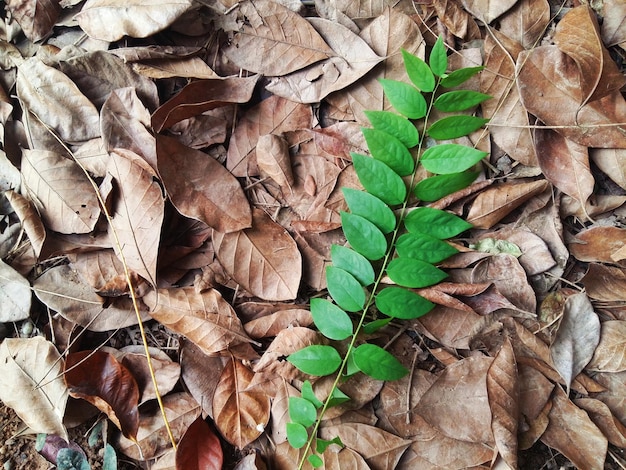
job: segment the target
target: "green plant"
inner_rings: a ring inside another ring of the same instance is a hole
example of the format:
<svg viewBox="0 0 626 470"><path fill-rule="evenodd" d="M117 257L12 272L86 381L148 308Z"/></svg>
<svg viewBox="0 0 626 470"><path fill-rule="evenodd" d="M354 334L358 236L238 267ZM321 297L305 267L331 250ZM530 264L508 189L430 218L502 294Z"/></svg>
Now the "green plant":
<svg viewBox="0 0 626 470"><path fill-rule="evenodd" d="M402 50L406 72L412 83L383 79L381 83L387 98L398 114L387 111L365 112L373 127L362 129L371 157L352 153L354 168L365 191L342 188L350 212L341 212L342 227L350 248L334 245L331 249L332 264L326 271L328 290L333 302L319 298L311 300L310 309L316 327L328 340L348 342L343 356L333 345L312 345L289 355L288 361L305 373L315 376L336 375L330 394L323 403L316 397L309 381L304 382L300 396L289 399L290 422L286 425L288 440L293 447L305 449L299 468L308 460L314 468L324 465L320 456L331 443L342 445L339 437L330 442L316 437L324 413L330 408L349 399L339 388L341 381L360 371L377 380L397 380L409 372L392 354L377 345L364 342L362 333L372 333L394 319L415 319L429 312L435 305L414 291L436 284L446 278L446 273L434 265L457 253L456 249L444 240L454 237L470 228L471 224L449 212L427 207L408 207L418 205L413 196L419 201L432 202L471 184L478 174L470 169L488 154L474 148L452 143L434 144L439 140L452 140L478 130L488 120L465 114L450 115L429 123L433 108L442 113L453 113L470 109L487 99L489 95L467 90L445 91L461 84L480 71L482 67L463 68L446 74L448 64L445 46L440 37L432 48L428 63ZM368 313L374 308L385 316L366 324ZM417 170L420 165L433 175L417 182ZM385 285L386 276L394 283Z"/></svg>

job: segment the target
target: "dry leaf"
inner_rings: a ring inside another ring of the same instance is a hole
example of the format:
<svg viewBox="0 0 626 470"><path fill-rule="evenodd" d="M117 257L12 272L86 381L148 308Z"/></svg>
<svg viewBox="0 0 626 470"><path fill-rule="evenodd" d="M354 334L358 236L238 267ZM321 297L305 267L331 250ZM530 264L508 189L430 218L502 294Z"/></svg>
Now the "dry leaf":
<svg viewBox="0 0 626 470"><path fill-rule="evenodd" d="M272 337L277 335L283 330L295 326L301 326L306 327L311 325L313 321L309 310L293 308L293 309L280 310L271 314L254 319L244 324L244 329L251 337L256 338Z"/></svg>
<svg viewBox="0 0 626 470"><path fill-rule="evenodd" d="M30 41L36 42L47 36L51 31L58 18L61 11L60 0L7 0L6 6L16 22L20 25L26 36Z"/></svg>
<svg viewBox="0 0 626 470"><path fill-rule="evenodd" d="M176 451L176 467L180 469L191 470L221 470L223 462L223 453L219 439L213 432L207 423L199 416L189 427L178 444Z"/></svg>
<svg viewBox="0 0 626 470"><path fill-rule="evenodd" d="M621 256L617 256L626 244L626 229L616 227L604 226L597 226L583 230L577 234L568 246L572 255L577 259L584 262L592 262L613 263L625 258Z"/></svg>
<svg viewBox="0 0 626 470"><path fill-rule="evenodd" d="M589 149L590 156L592 160L598 167L603 172L613 181L626 190L626 150L622 149Z"/></svg>
<svg viewBox="0 0 626 470"><path fill-rule="evenodd" d="M604 0L602 5L603 9L603 20L601 30L602 39L606 47L610 47L622 43L626 41L626 24L623 19L626 15L626 5L620 0Z"/></svg>
<svg viewBox="0 0 626 470"><path fill-rule="evenodd" d="M9 265L5 263L0 259L0 323L16 322L28 318L30 314L31 302L32 296L30 288L30 284L27 279Z"/></svg>
<svg viewBox="0 0 626 470"><path fill-rule="evenodd" d="M600 340L593 354L591 361L587 364L586 368L591 371L612 372L621 372L626 370L626 321L614 320L601 322L601 327Z"/></svg>
<svg viewBox="0 0 626 470"><path fill-rule="evenodd" d="M463 5L467 11L485 23L488 24L506 12L516 4L518 0L462 0Z"/></svg>
<svg viewBox="0 0 626 470"><path fill-rule="evenodd" d="M15 191L10 190L3 192L19 218L23 228L27 235L37 257L40 257L46 237L46 231L41 219L32 202L27 199Z"/></svg>
<svg viewBox="0 0 626 470"><path fill-rule="evenodd" d="M603 265L595 263L591 263L587 271L581 280L581 282L585 288L589 297L595 300L614 301L619 301L623 300L626 290L626 271L621 268Z"/></svg>
<svg viewBox="0 0 626 470"><path fill-rule="evenodd" d="M117 297L126 294L129 290L127 281L121 261L116 257L113 249L107 249L81 253L71 256L71 266L78 271L83 279L101 296ZM138 277L134 275L134 288L139 287Z"/></svg>
<svg viewBox="0 0 626 470"><path fill-rule="evenodd" d="M513 40L521 44L524 48L529 49L537 45L538 40L544 35L551 19L550 8L550 3L546 0L518 0L514 6L503 16L499 19L500 31L504 33Z"/></svg>
<svg viewBox="0 0 626 470"><path fill-rule="evenodd" d="M293 173L292 171L288 145L287 141L283 137L272 134L267 134L259 137L256 147L256 158L258 167L262 174L270 177L280 186L286 190L294 183Z"/></svg>
<svg viewBox="0 0 626 470"><path fill-rule="evenodd" d="M339 470L343 469L358 470L370 470L370 468L362 457L352 449L344 448L338 451L331 447L328 451L320 455L323 462L322 468L329 470ZM303 449L294 449L287 441L275 447L275 451L272 456L272 466L277 470L292 470L298 466L303 457ZM313 468L305 459L304 470L313 470Z"/></svg>
<svg viewBox="0 0 626 470"><path fill-rule="evenodd" d="M416 327L422 329L427 336L447 347L459 349L469 349L469 342L471 339L471 333L475 327L481 321L481 316L470 309L458 310L441 306L437 306L427 314L416 321Z"/></svg>
<svg viewBox="0 0 626 470"><path fill-rule="evenodd" d="M518 364L519 404L520 418L525 417L527 422L533 421L539 417L550 398L555 385L536 369L526 364Z"/></svg>
<svg viewBox="0 0 626 470"><path fill-rule="evenodd" d="M626 427L618 419L614 417L607 405L598 400L591 398L579 398L574 400L575 404L586 412L594 423L608 439L609 443L622 448L626 447Z"/></svg>

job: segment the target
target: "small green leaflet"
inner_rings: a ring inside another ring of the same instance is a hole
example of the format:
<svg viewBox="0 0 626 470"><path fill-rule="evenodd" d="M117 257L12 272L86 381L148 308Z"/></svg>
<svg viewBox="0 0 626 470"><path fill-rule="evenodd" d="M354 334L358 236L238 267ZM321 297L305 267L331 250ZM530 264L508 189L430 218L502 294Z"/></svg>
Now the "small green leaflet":
<svg viewBox="0 0 626 470"><path fill-rule="evenodd" d="M56 460L57 469L62 470L91 470L91 467L83 454L71 448L62 448L57 453L56 457L57 461Z"/></svg>
<svg viewBox="0 0 626 470"><path fill-rule="evenodd" d="M489 121L489 119L481 118L474 116L456 115L442 118L431 125L427 132L433 139L440 140L447 140L465 136L475 131Z"/></svg>
<svg viewBox="0 0 626 470"><path fill-rule="evenodd" d="M420 58L403 49L401 50L407 74L415 86L420 90L424 92L432 92L435 87L435 79L429 66Z"/></svg>
<svg viewBox="0 0 626 470"><path fill-rule="evenodd" d="M116 453L114 448L108 443L104 447L103 457L102 470L117 470L118 466L118 462Z"/></svg>
<svg viewBox="0 0 626 470"><path fill-rule="evenodd" d="M314 405L306 399L299 397L289 397L288 404L289 416L292 421L303 425L305 428L311 426L315 421L317 417L317 411Z"/></svg>
<svg viewBox="0 0 626 470"><path fill-rule="evenodd" d="M292 422L288 422L286 425L286 430L287 438L290 444L293 448L298 449L302 448L307 443L308 439L308 434L306 428L300 424Z"/></svg>
<svg viewBox="0 0 626 470"><path fill-rule="evenodd" d="M449 244L439 239L423 233L407 233L400 236L396 243L396 251L400 257L407 257L421 260L430 263L437 263L444 260L457 253L459 251Z"/></svg>
<svg viewBox="0 0 626 470"><path fill-rule="evenodd" d="M435 304L415 293L407 289L396 287L388 287L379 292L375 300L376 306L381 312L390 317L408 320L418 318L424 315L434 308Z"/></svg>
<svg viewBox="0 0 626 470"><path fill-rule="evenodd" d="M451 213L442 210L426 207L418 207L410 212L407 216L404 221L405 226L409 232L416 233L425 233L440 239L447 239L456 236L472 227L472 225L461 218Z"/></svg>
<svg viewBox="0 0 626 470"><path fill-rule="evenodd" d="M350 210L354 214L359 215L369 220L373 223L385 234L392 232L395 228L396 224L396 218L390 207L377 197L367 192L358 190L351 188L344 187L342 190L345 200Z"/></svg>
<svg viewBox="0 0 626 470"><path fill-rule="evenodd" d="M415 187L414 192L417 198L423 201L428 202L436 201L448 195L465 188L471 184L478 176L480 172L473 172L468 171L460 173L445 174L434 176L421 180Z"/></svg>
<svg viewBox="0 0 626 470"><path fill-rule="evenodd" d="M411 288L418 288L427 287L438 283L447 277L446 273L429 263L417 259L400 257L392 260L389 264L387 269L387 273L394 282L401 286Z"/></svg>
<svg viewBox="0 0 626 470"><path fill-rule="evenodd" d="M325 345L311 345L293 353L287 357L287 361L306 374L317 376L325 376L334 373L339 367L342 361L340 356L336 349L331 346Z"/></svg>
<svg viewBox="0 0 626 470"><path fill-rule="evenodd" d="M414 124L404 117L389 111L364 111L364 113L374 128L387 133L395 137L401 141L405 147L410 148L416 146L419 142L419 134Z"/></svg>
<svg viewBox="0 0 626 470"><path fill-rule="evenodd" d="M445 74L448 64L446 49L446 47L441 36L439 36L431 51L429 59L429 64L432 71L435 75L441 77Z"/></svg>
<svg viewBox="0 0 626 470"><path fill-rule="evenodd" d="M394 108L403 115L411 119L421 119L426 115L427 105L426 101L422 94L412 85L399 81L387 79L380 79L385 95Z"/></svg>
<svg viewBox="0 0 626 470"><path fill-rule="evenodd" d="M348 396L338 388L335 388L332 392L331 397L329 401L329 407L332 407L337 406L350 400L350 397Z"/></svg>
<svg viewBox="0 0 626 470"><path fill-rule="evenodd" d="M368 259L373 260L377 260L381 258L385 255L387 248L387 241L383 233L370 221L358 215L341 211L341 216L342 228L347 240L355 251L361 254Z"/></svg>
<svg viewBox="0 0 626 470"><path fill-rule="evenodd" d="M313 390L311 382L309 380L305 380L302 385L301 389L301 393L302 397L310 402L317 408L322 408L323 404L316 396Z"/></svg>
<svg viewBox="0 0 626 470"><path fill-rule="evenodd" d="M388 205L398 205L404 202L407 192L406 185L400 176L383 163L370 157L355 153L351 153L354 167L360 182L367 191L380 199Z"/></svg>
<svg viewBox="0 0 626 470"><path fill-rule="evenodd" d="M331 245L331 259L333 266L346 270L356 278L363 286L367 286L373 283L375 279L375 274L371 264L364 256L349 248L337 245Z"/></svg>
<svg viewBox="0 0 626 470"><path fill-rule="evenodd" d="M357 347L353 352L354 362L361 371L367 375L377 380L383 380L388 381L400 379L406 375L408 371L393 355L376 345L365 343Z"/></svg>
<svg viewBox="0 0 626 470"><path fill-rule="evenodd" d="M307 458L308 461L313 468L321 468L324 464L324 462L320 456L315 454L310 454Z"/></svg>
<svg viewBox="0 0 626 470"><path fill-rule="evenodd" d="M336 437L331 440L326 440L318 438L316 444L316 451L319 453L323 453L330 445L335 444L343 448L344 444L343 443L339 437Z"/></svg>
<svg viewBox="0 0 626 470"><path fill-rule="evenodd" d="M484 66L478 66L476 67L468 67L456 70L448 74L441 79L440 85L445 88L452 88L456 87L460 85L476 74L484 69Z"/></svg>
<svg viewBox="0 0 626 470"><path fill-rule="evenodd" d="M425 169L436 174L449 174L462 172L470 168L489 154L474 148L456 144L441 144L429 148L425 151L420 160Z"/></svg>
<svg viewBox="0 0 626 470"><path fill-rule="evenodd" d="M356 278L346 271L333 266L326 267L326 276L329 293L338 306L346 311L353 312L359 311L364 307L366 298L363 288Z"/></svg>
<svg viewBox="0 0 626 470"><path fill-rule="evenodd" d="M316 298L311 300L310 305L310 311L316 326L321 333L326 337L333 340L342 340L347 338L353 334L353 323L348 314L332 303L324 299Z"/></svg>
<svg viewBox="0 0 626 470"><path fill-rule="evenodd" d="M397 138L387 133L380 130L367 128L362 128L362 133L366 141L373 158L384 163L400 176L407 176L413 173L415 165L413 158L405 145Z"/></svg>
<svg viewBox="0 0 626 470"><path fill-rule="evenodd" d="M455 90L443 94L437 97L437 98L433 104L438 110L446 112L457 112L466 110L471 108L492 97L489 95L469 90Z"/></svg>
<svg viewBox="0 0 626 470"><path fill-rule="evenodd" d="M368 323L363 326L363 331L367 334L372 334L374 333L392 321L392 318L388 317L390 318L384 318L378 319Z"/></svg>

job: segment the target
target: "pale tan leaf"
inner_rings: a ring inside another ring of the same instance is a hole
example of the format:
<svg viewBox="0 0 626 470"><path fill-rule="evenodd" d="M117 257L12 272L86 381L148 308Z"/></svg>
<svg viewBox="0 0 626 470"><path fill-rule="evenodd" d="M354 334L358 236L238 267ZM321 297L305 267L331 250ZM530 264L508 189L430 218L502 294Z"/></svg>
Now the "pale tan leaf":
<svg viewBox="0 0 626 470"><path fill-rule="evenodd" d="M591 360L586 368L593 371L610 372L620 372L626 370L626 321L613 320L602 322L601 329L600 340Z"/></svg>
<svg viewBox="0 0 626 470"><path fill-rule="evenodd" d="M178 77L201 79L214 79L219 77L200 57L188 57L186 58L164 59L153 59L145 63L135 62L132 67L134 71L143 76L154 79L158 79Z"/></svg>
<svg viewBox="0 0 626 470"><path fill-rule="evenodd" d="M377 0L373 1L365 0L318 0L316 3L316 9L324 5L327 10L339 12L356 22L372 18L376 18L383 14L389 7L405 13L414 12L409 2L393 0ZM331 20L336 19L331 17Z"/></svg>
<svg viewBox="0 0 626 470"><path fill-rule="evenodd" d="M590 156L593 162L614 182L624 189L626 189L626 150L622 149L589 149Z"/></svg>
<svg viewBox="0 0 626 470"><path fill-rule="evenodd" d="M618 419L614 417L607 405L600 401L592 398L579 398L574 400L575 405L587 412L589 416L594 423L607 438L610 443L621 448L626 447L626 427Z"/></svg>
<svg viewBox="0 0 626 470"><path fill-rule="evenodd" d="M92 38L108 41L116 41L126 36L141 38L150 36L166 28L191 7L193 3L188 0L129 0L122 2L115 0L88 0L83 6L80 13L76 17L80 27Z"/></svg>
<svg viewBox="0 0 626 470"><path fill-rule="evenodd" d="M249 203L239 182L216 160L203 152L184 146L177 138L158 135L157 143L158 168L171 201L181 214L201 221L218 231L224 233L235 232L250 227L252 223L252 216Z"/></svg>
<svg viewBox="0 0 626 470"><path fill-rule="evenodd" d="M537 45L537 41L543 36L551 19L550 8L550 3L546 0L518 0L514 6L504 15L499 19L500 31L504 33L513 40L521 44L524 48L529 49Z"/></svg>
<svg viewBox="0 0 626 470"><path fill-rule="evenodd" d="M295 309L280 310L265 316L254 319L244 324L245 331L253 338L259 338L276 336L281 331L290 327L298 326L302 326L306 327L311 325L313 321L309 310Z"/></svg>
<svg viewBox="0 0 626 470"><path fill-rule="evenodd" d="M344 469L357 470L370 470L370 468L362 457L357 453L351 449L347 448L339 449L331 447L325 453L321 455L324 470L340 470ZM277 470L292 470L299 467L298 466L304 456L304 463L303 470L314 470L303 454L303 449L294 449L288 442L284 442L276 447L272 461L273 468Z"/></svg>
<svg viewBox="0 0 626 470"><path fill-rule="evenodd" d="M434 0L433 5L438 18L449 31L450 33L459 38L466 39L470 39L476 36L478 29L477 24L469 13L462 8L460 2L453 0Z"/></svg>
<svg viewBox="0 0 626 470"><path fill-rule="evenodd" d="M267 134L259 137L256 148L257 164L261 173L270 177L280 186L288 190L294 181L289 152L288 143L283 137L272 134Z"/></svg>
<svg viewBox="0 0 626 470"><path fill-rule="evenodd" d="M62 377L63 369L63 361L53 344L47 341L40 336L27 339L6 338L0 345L0 374L3 378L0 382L0 399L7 406L13 408L19 417L35 432L42 433L56 434L67 440L67 432L63 424L63 419L68 398L68 391Z"/></svg>
<svg viewBox="0 0 626 470"><path fill-rule="evenodd" d="M216 255L221 264L231 277L249 292L258 297L267 300L288 300L296 298L300 282L302 270L302 259L296 243L284 229L273 221L262 211L254 208L252 228L226 234L217 231L213 231L213 242Z"/></svg>
<svg viewBox="0 0 626 470"><path fill-rule="evenodd" d="M614 263L625 257L617 256L626 244L626 229L609 226L596 226L579 232L568 246L571 254L580 261L587 262L591 262Z"/></svg>
<svg viewBox="0 0 626 470"><path fill-rule="evenodd" d="M74 82L63 73L43 63L39 58L33 57L23 62L18 68L18 74L16 87L18 95L25 108L34 114L57 133L64 141L82 141L94 138L99 135L99 115L95 107L80 91Z"/></svg>
<svg viewBox="0 0 626 470"><path fill-rule="evenodd" d="M59 0L7 0L6 6L17 23L19 23L27 38L34 42L41 40L50 33L58 18L61 8Z"/></svg>
<svg viewBox="0 0 626 470"><path fill-rule="evenodd" d="M591 359L600 340L600 321L590 301L585 293L570 295L565 302L563 310L563 316L561 320L554 340L550 348L550 354L555 367L566 383L568 390L573 379L581 372Z"/></svg>
<svg viewBox="0 0 626 470"><path fill-rule="evenodd" d="M117 254L125 260L129 268L140 275L154 286L156 285L156 267L160 235L160 230L164 215L164 201L161 189L156 180L156 175L150 166L140 157L132 152L122 149L118 149L111 153L108 163L108 170L115 180L119 190L110 230L115 230L121 246L114 246Z"/></svg>
<svg viewBox="0 0 626 470"><path fill-rule="evenodd" d="M27 279L9 265L0 259L0 323L16 322L28 318L30 313L32 295L30 289L30 284Z"/></svg>
<svg viewBox="0 0 626 470"><path fill-rule="evenodd" d="M215 110L215 113L208 111L201 115L192 117L181 121L171 127L171 132L177 135L181 143L189 147L197 149L203 149L215 144L224 143L226 139L228 132L232 126L230 117L234 117L234 107L225 106ZM229 111L231 116L226 116Z"/></svg>
<svg viewBox="0 0 626 470"><path fill-rule="evenodd" d="M230 359L223 370L213 398L213 414L216 425L224 438L233 445L241 449L256 439L263 431L269 420L270 414L270 399L262 390L248 388L254 376L253 372L236 359Z"/></svg>
<svg viewBox="0 0 626 470"><path fill-rule="evenodd" d="M246 1L240 3L228 16L238 27L231 42L223 51L240 68L268 76L281 76L298 70L302 68L335 55L333 51L309 23L301 16L276 2L265 0Z"/></svg>
<svg viewBox="0 0 626 470"><path fill-rule="evenodd" d="M466 10L480 20L488 24L506 12L516 4L518 0L462 0L462 3Z"/></svg>
<svg viewBox="0 0 626 470"><path fill-rule="evenodd" d="M277 446L287 441L286 429L286 425L290 420L288 408L289 408L289 398L299 396L298 390L283 379L279 381L276 393L272 400L271 411L271 434L272 440Z"/></svg>
<svg viewBox="0 0 626 470"><path fill-rule="evenodd" d="M46 235L46 231L38 213L31 201L30 201L18 193L13 191L5 191L5 195L19 218L25 232L26 232L37 257L41 254Z"/></svg>
<svg viewBox="0 0 626 470"><path fill-rule="evenodd" d="M115 297L127 294L129 289L125 273L121 262L117 257L112 249L106 249L70 255L71 266L79 272L81 276L94 290L99 296ZM141 285L140 279L136 275L132 277L134 289L142 295L145 288L146 284Z"/></svg>
<svg viewBox="0 0 626 470"><path fill-rule="evenodd" d="M614 46L614 45L626 42L626 4L620 0L604 0L602 5L603 9L603 20L601 30L602 38L606 47Z"/></svg>

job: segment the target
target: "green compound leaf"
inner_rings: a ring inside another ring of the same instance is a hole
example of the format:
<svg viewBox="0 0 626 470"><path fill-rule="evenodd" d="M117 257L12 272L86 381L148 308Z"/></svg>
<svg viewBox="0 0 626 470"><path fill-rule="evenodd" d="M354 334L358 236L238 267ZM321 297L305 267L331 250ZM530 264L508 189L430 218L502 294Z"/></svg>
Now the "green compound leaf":
<svg viewBox="0 0 626 470"><path fill-rule="evenodd" d="M337 406L350 400L350 397L348 396L338 388L334 388L331 394L331 397L329 401L329 407L332 407Z"/></svg>
<svg viewBox="0 0 626 470"><path fill-rule="evenodd" d="M315 324L319 331L326 337L333 340L341 340L345 339L353 334L353 323L348 314L332 303L324 299L317 298L310 301L310 310Z"/></svg>
<svg viewBox="0 0 626 470"><path fill-rule="evenodd" d="M492 97L489 95L469 90L458 90L448 92L441 95L434 101L434 107L441 111L448 112L456 112L469 109Z"/></svg>
<svg viewBox="0 0 626 470"><path fill-rule="evenodd" d="M350 210L354 214L359 215L373 222L385 235L391 232L395 229L397 220L392 210L379 198L369 193L351 188L343 187L342 191L345 200Z"/></svg>
<svg viewBox="0 0 626 470"><path fill-rule="evenodd" d="M288 422L286 425L286 432L288 441L293 448L299 449L305 446L308 440L308 434L306 428L300 424L292 422Z"/></svg>
<svg viewBox="0 0 626 470"><path fill-rule="evenodd" d="M406 185L400 176L383 163L370 157L355 153L351 153L354 167L360 182L367 191L380 199L388 205L397 205L403 203L407 193Z"/></svg>
<svg viewBox="0 0 626 470"><path fill-rule="evenodd" d="M309 380L305 380L301 388L301 393L302 397L312 403L315 407L319 409L323 406L323 402L318 399L313 390L311 382Z"/></svg>
<svg viewBox="0 0 626 470"><path fill-rule="evenodd" d="M376 345L366 343L359 346L353 351L353 355L355 363L360 370L367 375L377 380L383 380L388 381L400 379L406 375L408 371L393 355Z"/></svg>
<svg viewBox="0 0 626 470"><path fill-rule="evenodd" d="M314 405L309 401L301 397L289 397L288 406L290 420L302 425L306 428L314 424L317 418L317 411Z"/></svg>
<svg viewBox="0 0 626 470"><path fill-rule="evenodd" d="M392 318L381 318L368 323L363 325L363 331L367 334L372 334L374 333L388 324L392 321Z"/></svg>
<svg viewBox="0 0 626 470"><path fill-rule="evenodd" d="M407 320L421 317L433 309L436 305L417 294L409 290L398 287L388 287L379 292L375 300L376 305L379 311L390 317Z"/></svg>
<svg viewBox="0 0 626 470"><path fill-rule="evenodd" d="M439 239L423 233L406 233L399 237L396 244L396 250L399 256L422 260L428 263L437 263L444 260L457 253L459 251L449 244Z"/></svg>
<svg viewBox="0 0 626 470"><path fill-rule="evenodd" d="M363 286L367 286L373 283L375 279L375 274L371 264L364 256L349 248L337 245L331 245L331 259L334 266L347 271L355 277Z"/></svg>
<svg viewBox="0 0 626 470"><path fill-rule="evenodd" d="M385 132L376 129L362 128L362 133L366 141L373 158L384 163L400 176L406 176L412 174L415 166L415 163L411 154L405 145L397 138Z"/></svg>
<svg viewBox="0 0 626 470"><path fill-rule="evenodd" d="M387 133L399 139L407 148L411 148L415 146L419 143L419 134L414 124L404 117L388 111L364 111L364 113L374 128Z"/></svg>
<svg viewBox="0 0 626 470"><path fill-rule="evenodd" d="M453 88L460 85L476 74L484 69L484 66L479 66L475 67L470 67L459 69L454 71L442 78L440 85L445 88Z"/></svg>
<svg viewBox="0 0 626 470"><path fill-rule="evenodd" d="M470 168L489 154L474 148L456 144L441 144L427 149L421 157L421 162L424 168L433 173L438 174L449 174L462 172Z"/></svg>
<svg viewBox="0 0 626 470"><path fill-rule="evenodd" d="M446 51L446 47L441 36L439 36L431 51L429 59L429 64L432 71L435 75L441 77L445 74L448 64L447 54Z"/></svg>
<svg viewBox="0 0 626 470"><path fill-rule="evenodd" d="M371 222L365 218L358 215L341 211L342 228L347 240L353 249L368 259L373 260L377 260L381 258L385 255L387 248L387 241L383 233Z"/></svg>
<svg viewBox="0 0 626 470"><path fill-rule="evenodd" d="M308 461L313 468L320 468L324 465L324 461L318 455L314 454L310 454L307 458Z"/></svg>
<svg viewBox="0 0 626 470"><path fill-rule="evenodd" d="M339 367L342 361L340 356L336 349L331 346L325 345L311 345L293 353L287 357L287 361L306 374L317 376L325 376L334 373Z"/></svg>
<svg viewBox="0 0 626 470"><path fill-rule="evenodd" d="M428 202L436 201L448 195L465 188L471 184L478 176L480 172L471 172L467 171L465 172L439 175L427 178L419 182L415 187L414 192L417 198L423 201Z"/></svg>
<svg viewBox="0 0 626 470"><path fill-rule="evenodd" d="M401 50L406 71L410 79L418 89L424 92L432 92L435 87L435 78L428 64L418 57L403 49Z"/></svg>
<svg viewBox="0 0 626 470"><path fill-rule="evenodd" d="M343 448L344 444L338 436L330 440L326 440L318 438L316 442L316 451L319 453L323 453L330 445L335 444Z"/></svg>
<svg viewBox="0 0 626 470"><path fill-rule="evenodd" d="M458 115L443 118L433 123L427 131L428 135L437 140L447 140L465 136L475 131L490 120L474 116Z"/></svg>
<svg viewBox="0 0 626 470"><path fill-rule="evenodd" d="M400 286L412 288L418 288L427 287L438 283L447 277L446 273L429 263L419 260L411 258L402 258L394 258L389 264L387 269L387 273L392 280Z"/></svg>
<svg viewBox="0 0 626 470"><path fill-rule="evenodd" d="M472 225L461 218L451 213L442 210L426 207L418 207L409 213L406 217L404 221L405 226L408 231L414 233L425 233L440 239L447 239L455 236L473 227Z"/></svg>
<svg viewBox="0 0 626 470"><path fill-rule="evenodd" d="M426 101L422 94L412 85L399 81L387 79L380 79L385 95L394 108L401 114L411 119L421 119L426 115L427 105Z"/></svg>
<svg viewBox="0 0 626 470"><path fill-rule="evenodd" d="M333 266L326 267L326 276L329 293L338 306L346 311L351 312L359 311L364 307L366 298L363 288L356 278L346 271Z"/></svg>

